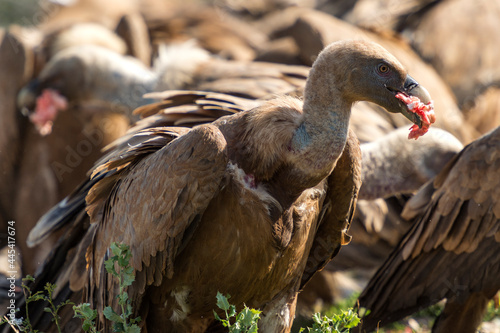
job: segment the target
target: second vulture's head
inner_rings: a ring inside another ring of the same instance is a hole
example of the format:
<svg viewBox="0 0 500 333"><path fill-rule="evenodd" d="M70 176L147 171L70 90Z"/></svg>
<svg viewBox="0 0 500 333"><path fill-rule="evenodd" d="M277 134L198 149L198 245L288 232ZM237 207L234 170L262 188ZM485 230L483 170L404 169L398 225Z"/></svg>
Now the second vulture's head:
<svg viewBox="0 0 500 333"><path fill-rule="evenodd" d="M406 70L396 58L381 46L373 42L358 40L348 40L333 43L326 47L319 55L311 72L310 76L318 76L322 82L328 82L329 86L339 91L344 100L350 103L358 101L367 101L375 103L381 106L391 113L401 113L414 124L411 130L415 133L409 138L417 138L425 133L435 118L431 98L426 89L417 83L415 79L408 75Z"/></svg>

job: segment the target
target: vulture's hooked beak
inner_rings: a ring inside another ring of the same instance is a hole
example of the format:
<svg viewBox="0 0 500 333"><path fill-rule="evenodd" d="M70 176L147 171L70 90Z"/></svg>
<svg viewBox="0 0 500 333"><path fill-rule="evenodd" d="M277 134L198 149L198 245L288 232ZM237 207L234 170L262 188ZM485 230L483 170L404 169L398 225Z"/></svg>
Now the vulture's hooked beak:
<svg viewBox="0 0 500 333"><path fill-rule="evenodd" d="M37 79L33 79L24 87L18 92L17 99L17 104L18 108L24 116L28 117L34 110L36 106L36 101L39 83Z"/></svg>
<svg viewBox="0 0 500 333"><path fill-rule="evenodd" d="M419 85L417 81L409 75L407 75L402 89L398 89L390 86L385 87L396 95L400 93L408 97L416 97L424 104L428 104L432 102L431 97L427 90L423 86ZM408 119L415 124L420 128L422 128L422 120L421 116L416 113L409 111L405 102L400 99L401 108L400 112Z"/></svg>

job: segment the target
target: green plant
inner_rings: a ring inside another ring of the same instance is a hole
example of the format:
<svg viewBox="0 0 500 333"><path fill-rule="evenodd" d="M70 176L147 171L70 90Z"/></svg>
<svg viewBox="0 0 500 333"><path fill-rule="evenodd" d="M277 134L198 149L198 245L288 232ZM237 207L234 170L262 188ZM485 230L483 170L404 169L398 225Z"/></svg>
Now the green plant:
<svg viewBox="0 0 500 333"><path fill-rule="evenodd" d="M260 317L261 311L254 309L248 308L246 305L241 312L237 313L236 308L234 305L229 304L230 295L225 296L218 291L216 298L217 298L217 306L225 312L225 318L220 318L214 310L214 315L217 320L221 322L223 326L228 328L230 333L241 333L246 332L251 333L255 333L259 330L257 324ZM235 317L234 323L231 324L231 320L229 320L234 317Z"/></svg>
<svg viewBox="0 0 500 333"><path fill-rule="evenodd" d="M78 318L83 319L82 329L86 332L96 333L97 331L96 327L95 320L97 316L97 311L91 308L89 303L83 303L78 305L73 306L73 310L75 314L74 317Z"/></svg>
<svg viewBox="0 0 500 333"><path fill-rule="evenodd" d="M483 321L490 321L496 318L500 318L500 297L496 297L488 303L488 305L486 313L483 319Z"/></svg>
<svg viewBox="0 0 500 333"><path fill-rule="evenodd" d="M50 307L46 307L45 306L44 311L51 313L53 317L53 319L52 319L55 323L59 333L60 331L61 333L60 318L58 315L59 310L64 306L69 304L73 304L70 300L66 300L62 302L56 306L53 302L53 300L52 296L53 292L57 285L53 284L47 283L45 287L44 288L48 295L42 294L42 298L43 300L48 302Z"/></svg>
<svg viewBox="0 0 500 333"><path fill-rule="evenodd" d="M103 312L104 316L109 320L113 322L113 329L115 332L134 333L139 333L140 329L137 324L141 319L140 317L132 318L132 309L126 288L132 284L135 279L134 269L130 265L131 252L128 246L124 244L112 243L111 248L113 256L105 262L105 267L108 273L117 278L119 283L119 293L117 297L121 310L121 315L117 314L110 306L106 307ZM54 304L52 296L56 286L52 284L47 283L43 291L32 293L30 289L25 283L27 281L35 282L35 279L29 275L23 279L22 287L25 295L26 317L24 320L11 320L5 317L0 320L0 324L8 323L17 332L27 332L34 333L39 332L32 327L29 315L28 308L30 303L38 301L44 301L48 303L48 307L44 307L44 311L52 314L56 326L59 332L61 332L60 319L58 315L59 310L64 306L69 304L73 304L74 316L83 320L82 329L86 332L97 333L95 321L97 317L97 311L91 308L89 303L84 303L76 306L68 300L66 300L57 305Z"/></svg>
<svg viewBox="0 0 500 333"><path fill-rule="evenodd" d="M130 264L131 252L129 246L123 244L111 243L111 250L113 254L111 258L105 261L105 267L107 272L117 278L119 282L119 293L117 297L121 310L121 314L116 313L109 305L104 309L103 313L106 318L114 323L113 328L114 332L135 333L139 333L140 329L137 324L141 319L140 317L134 318L130 318L132 315L132 309L126 288L132 284L135 279L134 269ZM118 270L114 267L118 265Z"/></svg>
<svg viewBox="0 0 500 333"><path fill-rule="evenodd" d="M52 321L54 321L58 331L61 332L60 318L58 314L61 308L69 304L73 304L68 299L56 305L52 297L54 291L56 287L56 285L48 283L44 286L44 290L33 293L26 284L27 281L35 283L35 279L28 274L22 281L21 287L25 296L26 318L24 319L11 319L4 317L0 323L1 324L7 323L17 332L26 332L35 333L39 331L33 328L29 316L29 304L34 302L41 301L47 302L48 306L44 308L44 311L50 313L52 316Z"/></svg>
<svg viewBox="0 0 500 333"><path fill-rule="evenodd" d="M323 314L329 317L333 316L333 315L349 309L352 308L356 307L358 298L359 298L360 294L359 292L352 292L348 297L341 299L337 301L332 305L325 309L321 311ZM358 312L359 315L367 315L366 311L364 310L361 313Z"/></svg>
<svg viewBox="0 0 500 333"><path fill-rule="evenodd" d="M140 317L134 318L130 318L132 315L132 308L126 288L132 284L135 279L134 269L130 265L131 252L129 246L122 244L112 243L110 247L113 255L111 258L105 261L105 267L107 272L118 279L119 285L119 293L117 297L121 310L121 315L114 311L112 307L108 306L104 309L103 314L109 321L113 322L113 329L115 332L134 333L141 332L137 324L141 319ZM74 316L83 320L82 329L86 332L97 333L95 321L97 317L97 310L92 309L89 303L84 303L73 307L75 314Z"/></svg>
<svg viewBox="0 0 500 333"><path fill-rule="evenodd" d="M323 316L319 313L313 314L313 324L311 328L309 326L307 329L307 333L346 333L350 332L350 329L355 327L360 323L360 319L355 311L351 308L346 311L341 310L340 314L334 314L331 316ZM306 329L302 328L299 332L304 332Z"/></svg>

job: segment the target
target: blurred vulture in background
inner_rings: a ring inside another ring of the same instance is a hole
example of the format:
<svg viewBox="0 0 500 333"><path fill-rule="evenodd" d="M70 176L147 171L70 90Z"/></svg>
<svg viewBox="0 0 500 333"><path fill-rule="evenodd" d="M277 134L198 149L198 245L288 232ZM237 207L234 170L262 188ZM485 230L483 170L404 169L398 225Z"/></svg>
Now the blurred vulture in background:
<svg viewBox="0 0 500 333"><path fill-rule="evenodd" d="M476 332L488 303L500 289L500 234L500 128L497 128L464 148L440 173L435 179L427 184L408 202L402 216L416 221L412 227L366 287L359 299L359 306L371 311L363 320L362 329L368 331L375 330L378 325L383 326L446 298L446 306L434 325L433 332Z"/></svg>
<svg viewBox="0 0 500 333"><path fill-rule="evenodd" d="M7 230L7 221L16 219L13 210L16 189L15 182L19 165L19 155L22 147L21 140L23 133L23 127L26 125L16 108L16 95L18 91L27 81L30 78L32 69L31 62L33 54L15 35L0 29L0 141L0 182L2 185L2 191L0 191L0 216L1 220L0 224L2 232L6 234ZM2 237L1 242L2 246L7 244L7 240Z"/></svg>
<svg viewBox="0 0 500 333"><path fill-rule="evenodd" d="M309 67L261 63L225 61L213 58L208 52L188 42L183 44L161 47L159 56L155 61L155 68L149 68L135 58L123 56L100 46L86 45L70 47L60 52L49 61L36 79L24 88L19 95L19 106L33 111L32 120L42 132L51 132L45 128L57 115L69 105L75 105L81 108L99 108L125 114L133 123L132 110L151 101L142 97L147 92L177 89L190 89L194 88L207 91L215 91L253 98L260 98L274 94L290 93L302 89L309 71Z"/></svg>
<svg viewBox="0 0 500 333"><path fill-rule="evenodd" d="M440 1L429 9L419 20L415 20L415 26L408 29L408 34L414 47L420 55L434 67L444 80L449 84L457 99L460 107L465 108L481 93L491 85L498 86L500 82L500 66L497 60L497 56L500 51L500 23L498 19L500 11L500 1L481 0L472 2L465 0L452 0L450 1Z"/></svg>
<svg viewBox="0 0 500 333"><path fill-rule="evenodd" d="M470 107L465 113L468 124L469 123L476 128L478 132L484 134L492 130L500 125L500 85L498 86L491 86L476 97Z"/></svg>

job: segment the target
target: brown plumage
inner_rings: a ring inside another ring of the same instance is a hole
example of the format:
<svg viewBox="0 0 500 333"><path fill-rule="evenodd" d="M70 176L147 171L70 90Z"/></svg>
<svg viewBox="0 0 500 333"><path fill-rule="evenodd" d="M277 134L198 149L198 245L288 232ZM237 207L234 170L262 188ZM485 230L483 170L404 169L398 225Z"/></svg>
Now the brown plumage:
<svg viewBox="0 0 500 333"><path fill-rule="evenodd" d="M105 273L103 265L113 241L130 245L136 280L128 290L135 314L143 318L142 324L147 331L203 332L213 320L212 311L217 291L230 294L234 304L261 308L265 313L259 325L263 332L288 332L291 328L297 293L316 271L324 266L350 238L346 233L353 214L360 182L360 154L357 140L348 129L351 105L358 100L370 100L393 112L399 112L419 123L421 119L408 113L405 105L394 96L397 90L429 101L429 95L415 83L396 59L377 44L359 41L334 43L323 51L311 70L304 93L304 101L291 97L284 97L269 101L254 109L219 119L211 124L197 126L192 129L159 127L146 129L129 138L131 145L119 144L120 153L112 152L94 171L93 179L54 211L68 209L65 214L53 214L60 222L78 212L84 195L91 224L72 257L73 264L64 265L57 285L69 284L76 293L85 289L86 298L99 312L100 326L108 330L108 323L102 321L102 309L109 303L116 308L117 283ZM37 243L57 223L48 215L40 223L30 241ZM381 64L390 68L387 74L379 72Z"/></svg>
<svg viewBox="0 0 500 333"><path fill-rule="evenodd" d="M40 28L39 33L42 34L40 44L36 48L37 56L46 62L48 61L58 53L67 48L82 45L97 45L108 49L120 54L126 54L128 45L123 39L111 30L101 24L88 22L80 23L73 22L72 24L52 30L46 31Z"/></svg>
<svg viewBox="0 0 500 333"><path fill-rule="evenodd" d="M394 3L389 0L358 0L351 2L354 4L352 9L343 15L342 19L358 26L389 30L399 31L409 24L422 18L421 12L425 13L428 8L440 2L440 0L409 0L398 4ZM338 17L339 15L334 15Z"/></svg>
<svg viewBox="0 0 500 333"><path fill-rule="evenodd" d="M34 18L35 22L39 28L45 31L53 31L78 23L94 22L105 26L110 29L114 29L117 25L120 19L125 15L139 11L140 6L138 2L129 0L119 1L112 0L105 3L94 0L83 0L67 5L59 5L55 3L50 3L42 5L42 9L40 14L43 14L43 19L38 18Z"/></svg>
<svg viewBox="0 0 500 333"><path fill-rule="evenodd" d="M14 34L0 28L0 77L4 79L0 83L0 126L0 181L2 185L2 190L0 194L0 227L3 232L7 233L7 222L16 218L14 211L14 200L18 187L16 186L17 174L22 147L21 140L23 130L26 124L17 112L16 105L16 96L18 91L29 78L33 69L33 55L30 49ZM2 238L2 243L6 244L7 238ZM18 228L24 227L19 224Z"/></svg>
<svg viewBox="0 0 500 333"><path fill-rule="evenodd" d="M435 177L443 168L464 147L459 141L449 133L436 128L432 129L423 137L416 142L402 140L407 133L406 127L392 132L374 142L362 144L361 149L363 157L362 178L363 183L360 189L356 212L351 228L351 233L355 236L349 247L344 248L330 265L331 270L341 270L355 268L375 269L382 264L389 254L412 224L400 216L402 210L407 198L415 192L429 180Z"/></svg>
<svg viewBox="0 0 500 333"><path fill-rule="evenodd" d="M370 282L360 297L360 306L371 310L370 314L364 318L363 328L368 331L375 330L379 321L381 326L394 321L446 298L447 302L443 313L436 322L432 332L475 332L480 323L488 301L496 294L500 287L500 188L499 180L500 160L498 150L500 143L500 129L497 128L464 148L443 170L435 179L424 186L409 202L403 212L403 217L414 218L416 222L398 246Z"/></svg>

